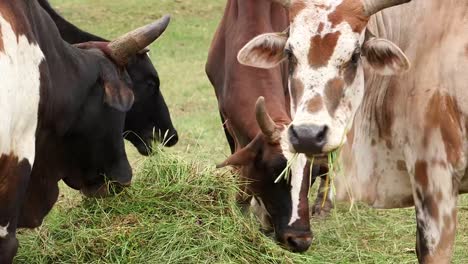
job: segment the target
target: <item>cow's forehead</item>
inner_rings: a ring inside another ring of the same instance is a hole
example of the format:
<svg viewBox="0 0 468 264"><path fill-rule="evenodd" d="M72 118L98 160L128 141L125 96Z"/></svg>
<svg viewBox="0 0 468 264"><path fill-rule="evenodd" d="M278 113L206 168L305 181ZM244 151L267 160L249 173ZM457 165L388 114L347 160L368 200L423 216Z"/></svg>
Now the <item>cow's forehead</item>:
<svg viewBox="0 0 468 264"><path fill-rule="evenodd" d="M312 1L306 2L300 1L293 4L290 15L291 19L290 33L288 41L287 47L293 51L301 65L309 65L315 69L325 66L331 61L338 65L340 65L349 59L361 40L360 38L367 22L367 17L364 16L362 5L359 0L335 0L331 1Z"/></svg>
<svg viewBox="0 0 468 264"><path fill-rule="evenodd" d="M293 3L290 9L290 18L291 28L295 30L306 27L310 32L319 33L333 31L338 26L343 23L348 24L354 32L361 33L368 21L368 17L364 13L363 3L359 0L333 0L329 1L321 0L304 1L300 0Z"/></svg>

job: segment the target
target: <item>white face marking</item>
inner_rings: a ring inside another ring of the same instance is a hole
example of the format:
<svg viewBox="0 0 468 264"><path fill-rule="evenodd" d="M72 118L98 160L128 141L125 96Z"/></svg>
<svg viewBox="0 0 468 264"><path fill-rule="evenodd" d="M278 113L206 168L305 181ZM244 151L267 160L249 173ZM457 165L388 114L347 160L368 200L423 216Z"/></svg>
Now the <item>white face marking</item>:
<svg viewBox="0 0 468 264"><path fill-rule="evenodd" d="M9 222L6 226L0 226L0 238L6 238L8 235L8 230L7 230L9 226Z"/></svg>
<svg viewBox="0 0 468 264"><path fill-rule="evenodd" d="M14 153L21 161L24 157L32 164L34 160L35 150L35 136L37 124L40 90L40 78L39 65L43 61L44 57L42 52L38 45L29 42L27 38L23 35L17 36L8 22L0 15L0 26L2 39L4 50L0 52L0 69L1 77L0 100L0 108L1 112L0 119L0 154L7 154Z"/></svg>
<svg viewBox="0 0 468 264"><path fill-rule="evenodd" d="M282 132L280 144L282 149L283 154L290 163L292 160L291 169L291 194L290 192L292 205L291 212L291 216L290 220L288 224L290 226L295 222L300 219L299 213L300 193L302 185L304 178L304 169L307 164L307 157L303 154L299 154L295 157L293 153L291 153L290 148L288 141L288 133L286 128ZM307 177L310 175L306 175Z"/></svg>
<svg viewBox="0 0 468 264"><path fill-rule="evenodd" d="M294 118L292 125L296 126L319 125L328 127L327 142L322 151L329 152L344 144L346 133L349 129L356 111L362 100L364 93L364 82L363 69L361 63L357 64L356 76L353 83L346 86L342 97L333 115L328 111L325 105L327 98L325 94L325 89L329 81L341 76L340 67L350 60L358 43L362 45L364 38L364 32L360 33L353 32L351 26L345 21L333 27L328 17L343 0L333 1L314 1L318 4L324 4L331 7L329 9L323 8L317 8L313 3L301 11L290 26L290 35L285 48L291 48L297 61L294 72L291 77L303 83L304 91L302 97L298 101L298 105L292 105L292 114ZM309 55L312 37L317 36L324 37L328 34L333 34L339 31L339 36L331 56L326 65L318 67L312 67L309 62ZM314 113L308 112L308 102L316 96L320 96L324 102L322 109ZM317 32L319 27L322 27L321 33ZM291 83L288 85L292 88Z"/></svg>
<svg viewBox="0 0 468 264"><path fill-rule="evenodd" d="M304 179L304 169L308 160L304 154L299 154L294 161L291 166L291 197L292 205L291 216L290 220L288 224L290 226L295 222L300 219L299 212L300 193L301 191L302 183Z"/></svg>

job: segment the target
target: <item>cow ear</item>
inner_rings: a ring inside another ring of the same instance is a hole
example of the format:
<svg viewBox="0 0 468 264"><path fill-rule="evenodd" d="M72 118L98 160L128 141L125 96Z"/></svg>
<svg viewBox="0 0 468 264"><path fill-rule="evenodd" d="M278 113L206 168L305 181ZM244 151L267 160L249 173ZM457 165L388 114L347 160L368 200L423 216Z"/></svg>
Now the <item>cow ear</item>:
<svg viewBox="0 0 468 264"><path fill-rule="evenodd" d="M126 112L133 106L134 100L134 96L133 92L124 81L121 80L119 74L115 70L111 70L105 67L102 73L101 77L103 81L104 95L104 102L111 107L116 109L122 112Z"/></svg>
<svg viewBox="0 0 468 264"><path fill-rule="evenodd" d="M119 82L111 81L113 82L106 81L108 82L104 82L105 96L105 100L104 98L105 103L114 108L122 112L128 112L133 105L134 101L134 95L132 91L123 82Z"/></svg>
<svg viewBox="0 0 468 264"><path fill-rule="evenodd" d="M259 151L261 146L259 139L261 139L257 136L253 141L246 146L240 150L236 152L229 157L223 162L217 165L216 168L222 168L228 166L241 166L246 165L251 162L253 162Z"/></svg>
<svg viewBox="0 0 468 264"><path fill-rule="evenodd" d="M237 58L240 63L244 65L260 68L270 69L276 66L286 59L287 57L284 51L287 40L288 39L287 34L283 33L267 33L258 36L253 39L246 44L239 52Z"/></svg>
<svg viewBox="0 0 468 264"><path fill-rule="evenodd" d="M403 73L409 70L410 66L410 62L406 56L400 48L390 41L385 39L379 38L372 38L364 43L362 50L362 56L365 58L364 61L366 63L376 72L381 75L395 75Z"/></svg>

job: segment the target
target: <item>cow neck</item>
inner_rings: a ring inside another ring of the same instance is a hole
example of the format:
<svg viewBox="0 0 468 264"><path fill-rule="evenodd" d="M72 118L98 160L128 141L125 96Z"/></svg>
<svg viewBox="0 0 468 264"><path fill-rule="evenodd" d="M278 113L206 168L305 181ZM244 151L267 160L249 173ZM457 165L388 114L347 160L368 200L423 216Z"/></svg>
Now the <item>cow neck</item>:
<svg viewBox="0 0 468 264"><path fill-rule="evenodd" d="M288 25L288 15L286 9L279 5L268 0L249 1L239 0L229 0L227 5L228 9L226 13L229 22L235 22L236 28L241 33L241 37L248 41L259 34L270 32L282 32Z"/></svg>
<svg viewBox="0 0 468 264"><path fill-rule="evenodd" d="M30 5L30 13L29 17L37 41L46 59L46 62L53 62L47 64L47 67L41 67L41 76L48 79L49 83L41 86L41 110L40 108L41 123L48 121L61 124L63 130L67 128L75 118L69 115L78 112L81 106L76 102L80 102L79 98L84 98L88 95L89 91L96 82L100 74L99 63L100 58L91 52L73 47L62 39L55 24L46 12L40 7L36 1L29 1ZM46 105L43 101L47 101Z"/></svg>
<svg viewBox="0 0 468 264"><path fill-rule="evenodd" d="M225 32L226 37L225 46L225 50L237 51L225 55L235 63L227 66L227 72L237 72L228 77L230 85L231 93L238 93L236 97L243 101L248 107L248 109L241 109L246 113L230 116L231 119L240 119L236 122L241 135L246 135L249 141L253 139L260 131L254 115L255 103L259 96L264 96L267 110L278 127L283 127L290 123L289 104L289 93L287 83L287 65L284 64L279 67L269 70L248 68L239 64L236 58L237 52L252 38L262 33L283 31L288 25L288 20L287 11L281 6L277 4L273 4L267 0L252 1L234 0L229 0L227 4L226 11L220 28ZM225 112L232 113L238 113L239 109L233 109ZM248 115L247 119L244 115Z"/></svg>
<svg viewBox="0 0 468 264"><path fill-rule="evenodd" d="M52 18L58 29L62 38L67 42L72 44L81 43L89 41L108 41L105 39L100 37L84 31L80 29L66 20L59 14L53 9L47 0L39 0L39 2L42 7L50 16Z"/></svg>
<svg viewBox="0 0 468 264"><path fill-rule="evenodd" d="M390 117L397 113L402 114L409 111L414 107L414 103L411 99L418 95L422 98L430 98L430 94L434 93L436 89L445 94L460 94L465 92L454 87L461 87L456 85L452 87L442 87L431 85L435 83L444 83L443 76L436 74L428 74L433 67L444 64L445 57L438 57L436 64L428 65L427 54L442 54L446 51L436 51L440 45L442 41L447 41L446 36L463 36L464 34L460 31L461 27L456 23L462 20L468 10L468 6L461 8L463 1L450 1L442 2L434 0L426 1L413 1L409 4L384 10L372 16L367 27L376 37L388 39L400 47L407 56L412 65L409 73L401 76L381 76L376 74L371 70L365 69L366 87L363 102L359 111L365 119L372 121L368 124L374 125L379 128L392 126ZM431 28L431 30L415 30L414 24L421 28ZM401 102L398 108L393 107L395 101ZM415 79L422 75L424 79ZM426 86L420 84L425 82L429 84ZM419 84L409 86L412 82ZM426 65L419 68L418 65ZM459 43L463 43L461 39Z"/></svg>

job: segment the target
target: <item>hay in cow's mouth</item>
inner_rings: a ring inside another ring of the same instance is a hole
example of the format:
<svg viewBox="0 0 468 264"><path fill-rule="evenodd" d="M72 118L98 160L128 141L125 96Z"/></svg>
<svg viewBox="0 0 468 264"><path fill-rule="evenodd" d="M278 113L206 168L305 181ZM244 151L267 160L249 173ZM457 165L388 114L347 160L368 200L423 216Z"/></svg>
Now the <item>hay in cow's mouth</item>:
<svg viewBox="0 0 468 264"><path fill-rule="evenodd" d="M322 207L324 206L330 190L334 191L333 181L334 175L340 171L340 167L338 163L338 160L340 149L337 149L333 151L325 154L306 156L310 163L309 174L309 182L312 182L313 176L313 165L326 165L328 168L328 173L323 175L315 175L316 178L328 175L326 179L325 190L322 203ZM284 178L288 182L290 182L290 175L291 173L290 168L297 160L299 153L294 153L292 158L287 161L287 165L281 173L275 180L274 182L277 183Z"/></svg>
<svg viewBox="0 0 468 264"><path fill-rule="evenodd" d="M280 175L275 179L274 183L278 183L280 180L284 178L285 180L289 182L290 174L290 169L293 164L297 159L297 158L299 155L299 153L294 153L292 157L292 158L287 160L287 164L286 166Z"/></svg>

